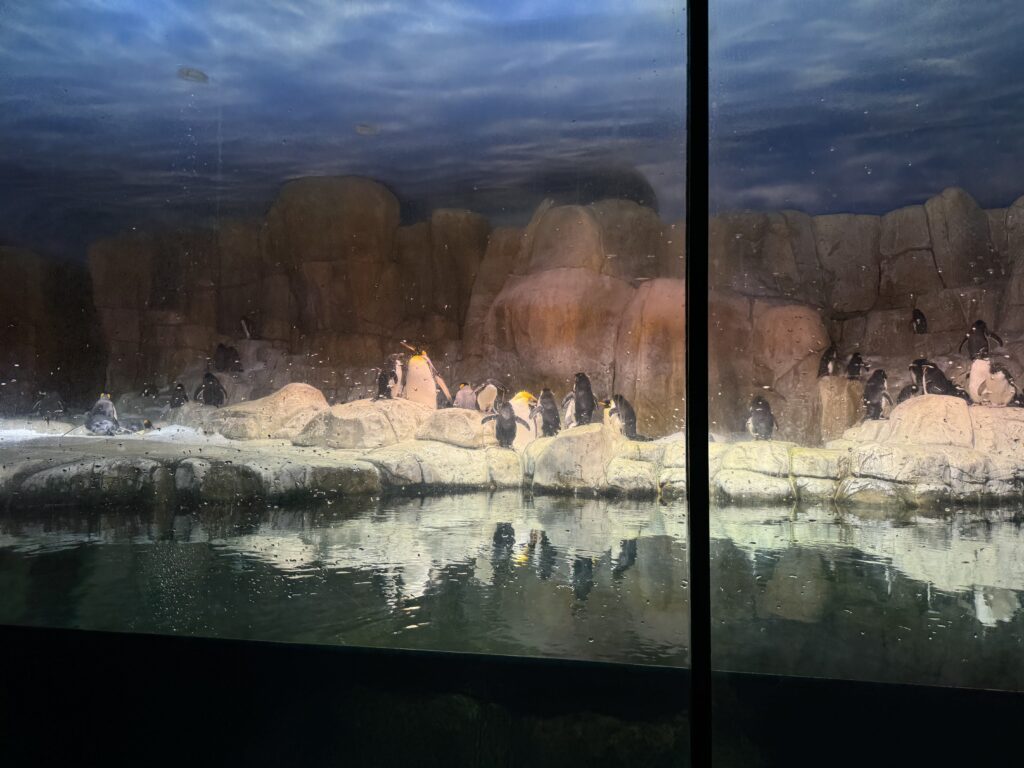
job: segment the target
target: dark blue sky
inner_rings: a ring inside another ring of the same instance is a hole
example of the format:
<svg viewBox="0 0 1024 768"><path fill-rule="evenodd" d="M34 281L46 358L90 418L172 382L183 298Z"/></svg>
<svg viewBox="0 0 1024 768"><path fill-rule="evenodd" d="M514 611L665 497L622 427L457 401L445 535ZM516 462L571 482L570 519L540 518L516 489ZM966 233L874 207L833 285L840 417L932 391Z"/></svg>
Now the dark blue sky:
<svg viewBox="0 0 1024 768"><path fill-rule="evenodd" d="M985 207L1004 207L1024 192L1024 7L1016 0L712 0L712 201L713 207L767 209L790 207L817 213L843 212L877 213L924 200L951 184L964 187Z"/></svg>
<svg viewBox="0 0 1024 768"><path fill-rule="evenodd" d="M598 177L609 187L646 177L666 215L678 219L683 212L685 80L684 5L678 0L501 1L417 0L358 2L323 0L0 0L0 240L76 256L93 237L124 228L208 221L214 216L264 211L278 186L291 177L315 174L363 173L390 184L413 216L438 206L470 207L501 221L523 221L550 188ZM180 67L200 69L210 79L204 83L178 77Z"/></svg>
<svg viewBox="0 0 1024 768"><path fill-rule="evenodd" d="M411 218L437 206L470 207L500 222L522 222L546 193L591 183L606 191L635 187L638 173L652 186L665 219L683 216L684 0L536 0L477 2L465 0L0 0L0 240L80 258L89 240L124 228L209 223L218 216L262 212L285 179L312 174L358 173L380 178L399 194ZM1015 0L841 0L712 0L712 208L877 212L924 200L948 185L962 185L987 207L1005 206L1024 191L1024 76L1024 12ZM181 66L207 73L206 84L178 77Z"/></svg>

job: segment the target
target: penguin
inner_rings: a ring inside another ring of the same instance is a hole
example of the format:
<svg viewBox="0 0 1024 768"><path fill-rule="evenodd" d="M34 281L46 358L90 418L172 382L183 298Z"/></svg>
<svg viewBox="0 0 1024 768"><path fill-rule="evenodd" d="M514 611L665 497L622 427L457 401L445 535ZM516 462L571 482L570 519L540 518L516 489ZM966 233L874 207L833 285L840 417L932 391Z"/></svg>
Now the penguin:
<svg viewBox="0 0 1024 768"><path fill-rule="evenodd" d="M1011 372L1001 363L991 363L990 375L986 384L985 399L988 405L996 407L1005 407L1013 400L1017 393L1015 382Z"/></svg>
<svg viewBox="0 0 1024 768"><path fill-rule="evenodd" d="M757 440L770 440L774 431L778 425L772 413L770 405L763 396L757 395L752 398L749 410L749 417L746 423L747 431Z"/></svg>
<svg viewBox="0 0 1024 768"><path fill-rule="evenodd" d="M828 376L837 375L839 367L838 353L834 344L830 344L823 354L820 361L818 371L818 378L822 378Z"/></svg>
<svg viewBox="0 0 1024 768"><path fill-rule="evenodd" d="M222 343L218 343L214 356L214 367L217 372L242 372L243 368L241 364L239 351L233 346L228 346Z"/></svg>
<svg viewBox="0 0 1024 768"><path fill-rule="evenodd" d="M153 399L159 396L159 389L154 383L144 383L141 393L141 397Z"/></svg>
<svg viewBox="0 0 1024 768"><path fill-rule="evenodd" d="M915 308L913 311L911 327L914 334L924 334L928 333L928 328L926 316L924 314L920 309Z"/></svg>
<svg viewBox="0 0 1024 768"><path fill-rule="evenodd" d="M473 388L466 382L460 382L454 400L454 407L477 411L478 407L477 395Z"/></svg>
<svg viewBox="0 0 1024 768"><path fill-rule="evenodd" d="M571 399L574 403L574 423L578 425L585 425L591 423L596 403L590 380L584 372L577 372L575 375L573 391L563 399L563 408Z"/></svg>
<svg viewBox="0 0 1024 768"><path fill-rule="evenodd" d="M864 361L861 355L855 352L851 356L846 369L847 378L851 380L859 380L862 373L866 372L870 369L870 365Z"/></svg>
<svg viewBox="0 0 1024 768"><path fill-rule="evenodd" d="M528 429L524 432L517 432L515 439L514 448L521 450L536 438L538 431L536 421L531 417L538 402L537 397L526 391L519 391L509 402L516 416L526 422Z"/></svg>
<svg viewBox="0 0 1024 768"><path fill-rule="evenodd" d="M558 404L550 388L542 388L541 394L531 414L531 422L539 412L541 419L541 434L545 437L555 436L561 430L561 423Z"/></svg>
<svg viewBox="0 0 1024 768"><path fill-rule="evenodd" d="M437 409L439 401L438 390L442 392L446 402L450 402L451 396L446 384L437 372L426 352L422 351L410 358L404 388L404 397L432 408Z"/></svg>
<svg viewBox="0 0 1024 768"><path fill-rule="evenodd" d="M175 382L172 390L170 404L170 408L179 408L189 401L186 389L181 382Z"/></svg>
<svg viewBox="0 0 1024 768"><path fill-rule="evenodd" d="M225 389L217 377L212 373L208 371L204 375L202 383L197 388L194 393L193 398L196 402L217 407L224 405L227 399L227 394Z"/></svg>
<svg viewBox="0 0 1024 768"><path fill-rule="evenodd" d="M987 359L990 354L989 338L995 339L999 345L1003 346L1003 340L995 333L989 330L985 322L979 319L972 326L958 347L958 352L962 350L965 342L968 346L970 360Z"/></svg>
<svg viewBox="0 0 1024 768"><path fill-rule="evenodd" d="M614 394L611 399L613 407L608 413L609 416L617 416L621 423L622 427L622 432L628 439L636 441L650 441L651 438L638 434L636 430L636 415L635 410L632 405L625 397L620 394Z"/></svg>
<svg viewBox="0 0 1024 768"><path fill-rule="evenodd" d="M503 403L496 412L483 417L480 423L486 423L492 420L496 420L495 433L501 448L511 448L516 437L518 422L530 430L530 424L516 415L512 405L508 403Z"/></svg>
<svg viewBox="0 0 1024 768"><path fill-rule="evenodd" d="M54 391L39 391L40 397L32 407L32 413L43 418L48 425L52 418L62 415L66 410L64 402L58 393Z"/></svg>
<svg viewBox="0 0 1024 768"><path fill-rule="evenodd" d="M490 412L496 409L496 407L505 390L501 384L493 379L487 379L484 383L478 386L474 391L476 397L478 410L485 412Z"/></svg>
<svg viewBox="0 0 1024 768"><path fill-rule="evenodd" d="M896 400L896 404L899 404L919 394L919 387L915 384L909 384L902 388L898 394Z"/></svg>
<svg viewBox="0 0 1024 768"><path fill-rule="evenodd" d="M376 390L374 395L371 399L374 401L381 399L392 399L392 386L397 380L397 375L393 367L378 369L376 380Z"/></svg>
<svg viewBox="0 0 1024 768"><path fill-rule="evenodd" d="M923 358L918 358L909 365L914 385L921 394L935 394L958 397L971 403L970 395L964 390L952 383L935 363Z"/></svg>
<svg viewBox="0 0 1024 768"><path fill-rule="evenodd" d="M240 322L244 335L246 339L259 339L260 337L257 324L250 316L242 316Z"/></svg>
<svg viewBox="0 0 1024 768"><path fill-rule="evenodd" d="M884 418L882 414L885 400L892 407L894 403L887 390L887 375L883 369L876 369L866 383L862 400L866 410L864 420L879 420Z"/></svg>
<svg viewBox="0 0 1024 768"><path fill-rule="evenodd" d="M112 436L120 433L121 429L118 421L116 409L109 393L102 393L92 407L86 417L85 428L90 432L97 435Z"/></svg>

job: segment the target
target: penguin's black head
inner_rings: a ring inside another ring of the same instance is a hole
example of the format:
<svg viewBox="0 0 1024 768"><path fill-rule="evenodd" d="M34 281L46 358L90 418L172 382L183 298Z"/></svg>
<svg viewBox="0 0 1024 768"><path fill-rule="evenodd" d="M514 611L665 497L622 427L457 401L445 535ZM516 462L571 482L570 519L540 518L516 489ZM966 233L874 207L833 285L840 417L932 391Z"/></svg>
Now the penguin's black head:
<svg viewBox="0 0 1024 768"><path fill-rule="evenodd" d="M874 371L869 379L869 383L883 383L887 381L887 376L886 372L882 369L878 369Z"/></svg>
<svg viewBox="0 0 1024 768"><path fill-rule="evenodd" d="M761 395L755 395L752 399L750 406L751 410L766 410L771 408L767 400Z"/></svg>
<svg viewBox="0 0 1024 768"><path fill-rule="evenodd" d="M211 372L206 372L203 378L204 382L212 382L216 381L215 375Z"/></svg>
<svg viewBox="0 0 1024 768"><path fill-rule="evenodd" d="M984 321L979 319L979 320L975 321L972 327L974 330L981 331L987 331L987 326Z"/></svg>
<svg viewBox="0 0 1024 768"><path fill-rule="evenodd" d="M914 308L912 315L915 320L920 320L924 319L924 314L920 309Z"/></svg>

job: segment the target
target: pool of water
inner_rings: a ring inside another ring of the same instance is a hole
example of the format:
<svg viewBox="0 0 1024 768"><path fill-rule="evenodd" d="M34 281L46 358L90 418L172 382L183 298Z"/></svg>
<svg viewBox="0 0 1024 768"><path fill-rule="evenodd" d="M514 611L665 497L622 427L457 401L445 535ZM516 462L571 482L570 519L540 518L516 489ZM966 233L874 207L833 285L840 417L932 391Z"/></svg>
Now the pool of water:
<svg viewBox="0 0 1024 768"><path fill-rule="evenodd" d="M685 506L556 498L499 493L345 502L299 511L276 509L205 509L198 513L167 516L62 512L0 520L0 623L589 659L685 666L689 637ZM871 513L851 514L829 509L712 509L713 650L715 667L743 671L1024 690L1024 536L1019 509L893 518Z"/></svg>

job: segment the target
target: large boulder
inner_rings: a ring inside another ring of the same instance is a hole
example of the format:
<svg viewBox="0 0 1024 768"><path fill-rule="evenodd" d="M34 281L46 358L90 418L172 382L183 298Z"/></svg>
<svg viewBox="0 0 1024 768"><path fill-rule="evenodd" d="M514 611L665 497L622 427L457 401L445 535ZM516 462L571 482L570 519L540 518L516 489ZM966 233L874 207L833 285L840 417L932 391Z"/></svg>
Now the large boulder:
<svg viewBox="0 0 1024 768"><path fill-rule="evenodd" d="M685 417L685 281L663 278L643 282L624 311L616 333L615 358L616 364L614 389L632 403L637 413L637 429L641 434L660 435L683 429Z"/></svg>
<svg viewBox="0 0 1024 768"><path fill-rule="evenodd" d="M814 217L813 223L818 257L825 272L828 289L828 305L835 313L866 311L873 306L878 296L880 260L879 247L880 217L845 214L834 214Z"/></svg>
<svg viewBox="0 0 1024 768"><path fill-rule="evenodd" d="M519 458L515 452L499 448L474 450L434 441L409 440L375 450L363 458L377 467L386 486L398 489L409 490L424 486L453 489L480 489L504 487L517 487L522 484L522 472Z"/></svg>
<svg viewBox="0 0 1024 768"><path fill-rule="evenodd" d="M208 418L207 425L221 434L232 439L292 439L298 436L317 414L330 408L321 390L306 384L292 383L266 397L218 409Z"/></svg>
<svg viewBox="0 0 1024 768"><path fill-rule="evenodd" d="M961 287L977 285L995 277L999 262L990 241L988 217L968 193L959 188L952 187L929 199L925 204L936 263L945 287Z"/></svg>
<svg viewBox="0 0 1024 768"><path fill-rule="evenodd" d="M590 206L600 226L605 260L602 269L603 274L628 280L636 278L654 278L660 276L661 253L665 246L664 241L665 226L656 212L652 209L629 200L609 199L594 203Z"/></svg>
<svg viewBox="0 0 1024 768"><path fill-rule="evenodd" d="M420 425L415 434L416 440L431 440L467 448L480 448L497 445L493 425L481 423L484 416L481 412L462 408L449 408L438 410L428 410L428 416Z"/></svg>
<svg viewBox="0 0 1024 768"><path fill-rule="evenodd" d="M292 440L293 444L308 446L321 445L339 449L373 449L412 439L420 427L434 411L426 406L401 398L371 401L367 399L335 405L316 414Z"/></svg>
<svg viewBox="0 0 1024 768"><path fill-rule="evenodd" d="M616 454L617 449L625 439L622 435L604 424L592 424L566 430L553 437L536 439L526 449L524 460L535 489L554 492L592 492L607 486L606 468Z"/></svg>
<svg viewBox="0 0 1024 768"><path fill-rule="evenodd" d="M879 250L883 257L892 257L912 251L930 250L932 244L927 215L923 205L912 205L886 213L881 219L880 228Z"/></svg>

